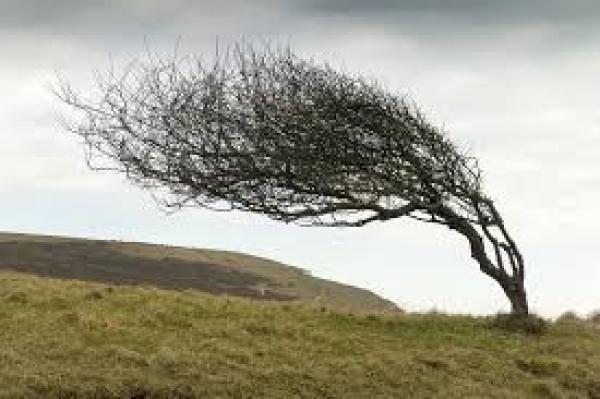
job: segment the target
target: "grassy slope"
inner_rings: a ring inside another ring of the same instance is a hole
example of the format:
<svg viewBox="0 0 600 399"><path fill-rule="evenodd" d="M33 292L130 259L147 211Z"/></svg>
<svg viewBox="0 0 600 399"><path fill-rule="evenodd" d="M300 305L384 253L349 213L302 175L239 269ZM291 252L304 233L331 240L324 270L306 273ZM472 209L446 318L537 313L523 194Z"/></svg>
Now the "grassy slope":
<svg viewBox="0 0 600 399"><path fill-rule="evenodd" d="M482 398L600 398L600 330L591 325L555 324L544 337L532 337L491 329L485 319L437 315L395 315L363 316L330 312L304 305L218 297L191 291L174 292L142 287L112 287L96 283L44 279L2 271L0 275L0 398L31 397L137 397L306 398Z"/></svg>
<svg viewBox="0 0 600 399"><path fill-rule="evenodd" d="M173 247L135 243L130 243L5 233L0 233L0 270L30 273L41 276L127 284L143 284L172 289L195 289L216 294L224 294L261 299L292 300L307 303L316 303L339 310L358 312L394 312L399 310L394 304L366 290L341 284L311 276L303 270L266 259L233 252Z"/></svg>

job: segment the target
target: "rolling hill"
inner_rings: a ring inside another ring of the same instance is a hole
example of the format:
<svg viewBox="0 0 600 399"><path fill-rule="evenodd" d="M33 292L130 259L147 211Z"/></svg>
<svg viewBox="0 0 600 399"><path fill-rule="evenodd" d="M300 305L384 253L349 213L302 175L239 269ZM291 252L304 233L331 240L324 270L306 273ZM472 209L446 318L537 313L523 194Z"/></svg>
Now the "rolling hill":
<svg viewBox="0 0 600 399"><path fill-rule="evenodd" d="M0 270L33 274L38 276L132 285L147 285L161 288L180 290L192 289L219 295L228 295L265 300L288 301L312 304L342 311L374 313L399 312L399 308L394 304L366 290L314 277L304 270L267 259L233 252L123 242L9 233L0 233Z"/></svg>

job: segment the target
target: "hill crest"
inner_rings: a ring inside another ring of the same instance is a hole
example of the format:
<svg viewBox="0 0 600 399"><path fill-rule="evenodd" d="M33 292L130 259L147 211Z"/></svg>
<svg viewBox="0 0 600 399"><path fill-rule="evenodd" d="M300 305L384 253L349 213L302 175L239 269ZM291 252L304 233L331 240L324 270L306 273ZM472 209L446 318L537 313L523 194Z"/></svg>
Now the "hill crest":
<svg viewBox="0 0 600 399"><path fill-rule="evenodd" d="M178 290L193 289L219 295L229 295L264 300L291 301L313 304L341 311L369 313L384 313L401 311L395 304L367 290L315 277L306 270L257 256L235 252L140 243L0 232L0 270L33 274L39 276L130 285L146 285Z"/></svg>

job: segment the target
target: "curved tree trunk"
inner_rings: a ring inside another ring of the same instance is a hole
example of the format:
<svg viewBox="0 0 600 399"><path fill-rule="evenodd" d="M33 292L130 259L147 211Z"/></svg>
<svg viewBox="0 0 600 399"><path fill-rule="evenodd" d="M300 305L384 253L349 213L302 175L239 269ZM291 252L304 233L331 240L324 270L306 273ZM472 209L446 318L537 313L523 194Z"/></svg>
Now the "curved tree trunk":
<svg viewBox="0 0 600 399"><path fill-rule="evenodd" d="M511 304L511 310L513 314L526 315L529 313L527 295L524 287L522 283L516 283L510 280L508 284L501 284L502 287Z"/></svg>
<svg viewBox="0 0 600 399"><path fill-rule="evenodd" d="M446 226L462 235L469 241L471 256L479 265L481 271L496 281L501 287L511 304L511 313L521 315L528 315L529 311L527 296L524 284L524 264L523 259L514 242L508 234L498 213L490 202L491 212L494 219L490 222L480 213L480 221L483 234L478 231L473 222L459 215L447 206L439 208L439 214L445 221ZM491 224L499 228L503 236L503 241L498 240L490 233L488 228ZM486 250L486 239L489 246L493 247L496 261L492 261ZM504 267L503 255L509 262L511 269L510 274Z"/></svg>

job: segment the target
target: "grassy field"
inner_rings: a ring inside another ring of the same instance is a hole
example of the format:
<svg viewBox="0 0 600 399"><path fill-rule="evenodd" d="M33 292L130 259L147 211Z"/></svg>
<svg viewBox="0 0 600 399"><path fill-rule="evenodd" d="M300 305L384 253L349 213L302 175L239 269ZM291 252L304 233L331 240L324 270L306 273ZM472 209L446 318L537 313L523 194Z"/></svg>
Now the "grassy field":
<svg viewBox="0 0 600 399"><path fill-rule="evenodd" d="M600 330L593 323L573 322L552 324L545 335L532 336L504 331L492 327L489 319L461 316L396 314L392 315L362 315L334 312L323 308L281 302L219 297L193 291L171 291L145 287L110 286L105 284L39 278L17 273L0 272L0 398L405 398L600 398Z"/></svg>
<svg viewBox="0 0 600 399"><path fill-rule="evenodd" d="M0 233L0 270L29 273L39 276L133 285L138 284L170 289L193 289L215 294L222 294L266 300L288 301L317 304L341 311L364 312L396 312L400 310L396 305L366 290L318 278L301 269L263 258L234 252L121 242L7 233Z"/></svg>

